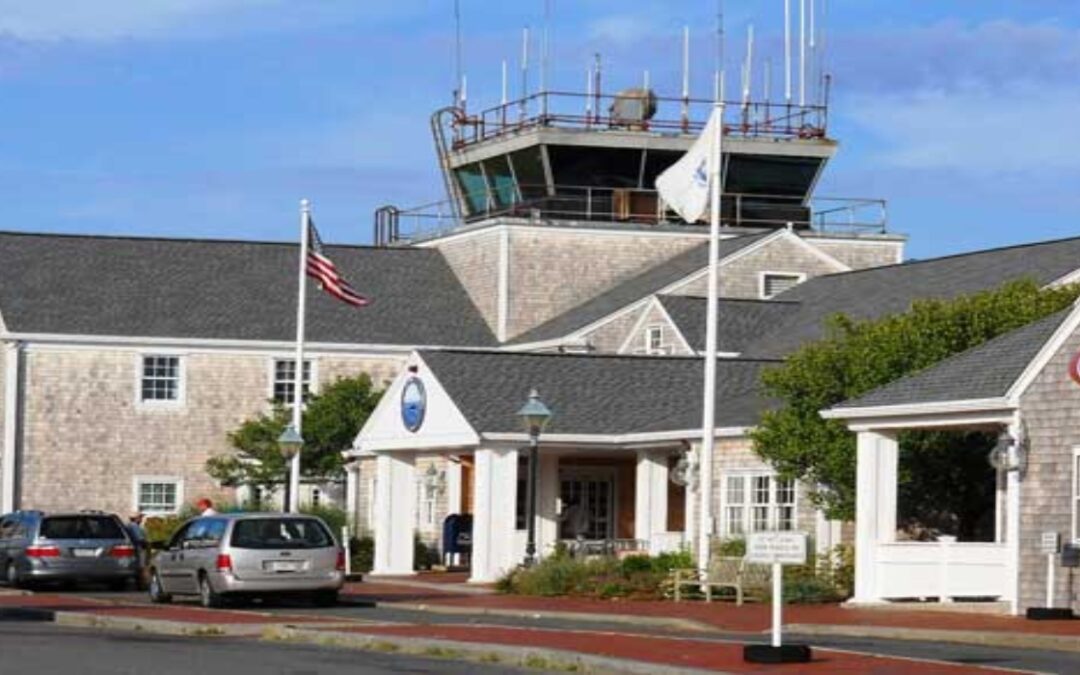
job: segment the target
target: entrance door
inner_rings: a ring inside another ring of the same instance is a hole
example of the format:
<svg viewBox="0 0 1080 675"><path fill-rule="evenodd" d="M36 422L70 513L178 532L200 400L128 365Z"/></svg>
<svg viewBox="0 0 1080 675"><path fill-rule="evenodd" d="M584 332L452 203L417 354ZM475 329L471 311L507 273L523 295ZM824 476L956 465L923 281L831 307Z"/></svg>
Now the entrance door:
<svg viewBox="0 0 1080 675"><path fill-rule="evenodd" d="M615 484L613 472L601 470L579 471L565 468L560 474L560 495L562 510L559 535L561 539L575 539L579 536L589 540L614 539L615 501Z"/></svg>

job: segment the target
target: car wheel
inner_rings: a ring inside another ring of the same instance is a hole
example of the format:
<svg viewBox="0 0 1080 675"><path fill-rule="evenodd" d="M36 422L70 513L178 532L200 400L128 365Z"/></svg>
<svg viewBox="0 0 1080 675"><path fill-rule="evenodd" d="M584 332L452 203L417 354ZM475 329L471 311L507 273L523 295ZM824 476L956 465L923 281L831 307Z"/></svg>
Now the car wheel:
<svg viewBox="0 0 1080 675"><path fill-rule="evenodd" d="M201 605L206 608L218 608L224 606L224 600L222 595L214 591L206 575L201 575L199 579L199 593Z"/></svg>
<svg viewBox="0 0 1080 675"><path fill-rule="evenodd" d="M158 604L165 604L171 602L172 597L165 592L157 570L153 571L150 579L148 592L151 602Z"/></svg>
<svg viewBox="0 0 1080 675"><path fill-rule="evenodd" d="M13 588L18 588L23 584L14 561L9 561L5 573L5 578L7 585Z"/></svg>
<svg viewBox="0 0 1080 675"><path fill-rule="evenodd" d="M338 605L338 591L334 590L324 591L317 591L312 594L312 601L315 606L322 607L332 607Z"/></svg>

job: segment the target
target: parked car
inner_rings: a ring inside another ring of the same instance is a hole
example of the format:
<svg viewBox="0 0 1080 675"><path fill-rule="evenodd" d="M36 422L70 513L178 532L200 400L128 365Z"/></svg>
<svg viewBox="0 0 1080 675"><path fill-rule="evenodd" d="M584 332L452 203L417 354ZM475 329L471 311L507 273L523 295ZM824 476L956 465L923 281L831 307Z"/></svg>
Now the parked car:
<svg viewBox="0 0 1080 675"><path fill-rule="evenodd" d="M151 564L149 586L150 599L157 603L170 602L173 595L197 595L204 607L220 607L227 598L280 595L305 595L321 607L335 604L344 581L345 556L330 530L321 519L310 516L273 513L237 513L195 518L182 525L163 550L155 555Z"/></svg>
<svg viewBox="0 0 1080 675"><path fill-rule="evenodd" d="M58 581L82 581L105 582L117 590L121 590L138 575L136 550L123 523L116 515L99 512L47 513L40 511L18 511L0 517L0 569L4 570L5 580L11 586L20 586L31 582Z"/></svg>

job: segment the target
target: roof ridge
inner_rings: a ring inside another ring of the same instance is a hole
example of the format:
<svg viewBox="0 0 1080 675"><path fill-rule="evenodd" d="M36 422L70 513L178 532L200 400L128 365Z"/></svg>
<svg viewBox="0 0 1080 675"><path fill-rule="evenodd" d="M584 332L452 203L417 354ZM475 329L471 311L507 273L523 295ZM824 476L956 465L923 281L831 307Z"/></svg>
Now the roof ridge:
<svg viewBox="0 0 1080 675"><path fill-rule="evenodd" d="M931 258L909 260L898 263L894 263L822 275L806 281L810 282L817 279L854 275L857 274L890 269L912 267L918 265L943 261L972 256L982 255L1010 250L1057 244L1065 242L1080 240L1080 236L1046 240L1022 243L950 254Z"/></svg>
<svg viewBox="0 0 1080 675"><path fill-rule="evenodd" d="M802 301L796 300L784 300L753 298L747 298L724 296L720 296L717 301L726 302L739 302L760 304L767 305L797 305L802 304ZM696 300L707 301L709 297L690 294L672 294L655 294L659 299L674 298L691 299Z"/></svg>
<svg viewBox="0 0 1080 675"><path fill-rule="evenodd" d="M415 350L420 354L433 353L444 353L478 355L509 355L548 358L560 358L573 357L603 360L670 361L702 361L702 356L625 354L611 353L581 353L514 351L495 348L478 349L454 347L444 348L427 348ZM784 359L770 358L746 358L742 357L728 358L717 357L722 362L755 363L782 363Z"/></svg>
<svg viewBox="0 0 1080 675"><path fill-rule="evenodd" d="M186 237L172 237L157 235L101 234L36 232L7 230L0 230L0 237L13 236L43 238L106 240L111 241L122 240L146 242L196 243L207 244L239 244L263 246L298 246L297 242L291 241L229 239ZM369 250L404 251L429 251L433 249L408 246L402 247L383 247L367 244L346 244L324 243L328 247L339 248Z"/></svg>

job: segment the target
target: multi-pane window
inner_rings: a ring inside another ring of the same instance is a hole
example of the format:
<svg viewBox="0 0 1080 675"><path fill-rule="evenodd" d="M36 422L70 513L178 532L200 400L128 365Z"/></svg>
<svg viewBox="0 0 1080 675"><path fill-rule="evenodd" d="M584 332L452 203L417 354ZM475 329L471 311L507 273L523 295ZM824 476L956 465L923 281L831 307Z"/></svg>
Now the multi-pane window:
<svg viewBox="0 0 1080 675"><path fill-rule="evenodd" d="M752 532L796 529L796 492L794 480L778 478L769 474L735 474L726 476L722 497L723 501L721 531L726 536L737 536Z"/></svg>
<svg viewBox="0 0 1080 675"><path fill-rule="evenodd" d="M762 297L766 299L771 298L799 284L804 279L804 275L800 274L784 273L764 273L762 280Z"/></svg>
<svg viewBox="0 0 1080 675"><path fill-rule="evenodd" d="M292 404L294 399L296 380L296 374L295 359L279 359L274 361L273 400L287 406ZM311 374L311 361L305 360L303 364L302 394L305 401L310 394Z"/></svg>
<svg viewBox="0 0 1080 675"><path fill-rule="evenodd" d="M142 358L142 373L140 383L140 400L146 402L169 401L180 401L180 358L175 356L149 355Z"/></svg>
<svg viewBox="0 0 1080 675"><path fill-rule="evenodd" d="M646 331L646 351L650 354L654 354L663 353L664 349L664 332L662 326L649 326Z"/></svg>
<svg viewBox="0 0 1080 675"><path fill-rule="evenodd" d="M136 510L145 513L172 513L178 511L178 480L147 480L137 482L137 499Z"/></svg>

